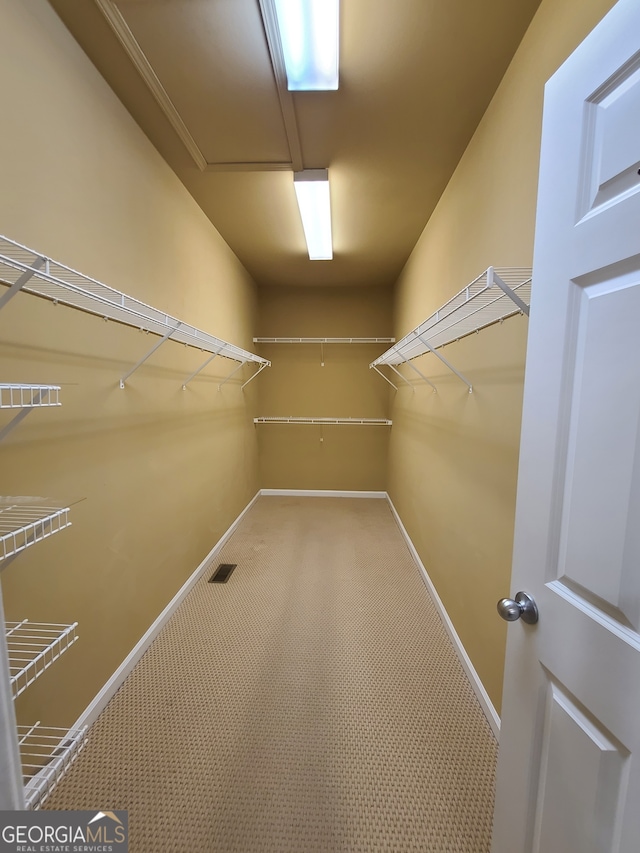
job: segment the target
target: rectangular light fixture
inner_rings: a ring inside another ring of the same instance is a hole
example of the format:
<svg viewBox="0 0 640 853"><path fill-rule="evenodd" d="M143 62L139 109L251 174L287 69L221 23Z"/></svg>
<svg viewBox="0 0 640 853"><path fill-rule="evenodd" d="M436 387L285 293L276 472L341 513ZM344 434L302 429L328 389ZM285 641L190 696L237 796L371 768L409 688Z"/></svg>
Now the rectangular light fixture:
<svg viewBox="0 0 640 853"><path fill-rule="evenodd" d="M292 91L338 90L339 22L339 0L274 0L274 2L288 82L288 89Z"/></svg>
<svg viewBox="0 0 640 853"><path fill-rule="evenodd" d="M333 259L329 181L327 169L315 169L294 172L294 186L304 230L310 260L329 260Z"/></svg>

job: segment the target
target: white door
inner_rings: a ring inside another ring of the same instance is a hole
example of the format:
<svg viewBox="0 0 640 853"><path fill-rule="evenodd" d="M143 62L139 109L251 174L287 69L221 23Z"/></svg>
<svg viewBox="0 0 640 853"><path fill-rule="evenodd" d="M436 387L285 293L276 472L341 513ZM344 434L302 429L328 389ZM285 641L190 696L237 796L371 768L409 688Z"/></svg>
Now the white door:
<svg viewBox="0 0 640 853"><path fill-rule="evenodd" d="M540 618L534 626L515 621L509 628L493 845L493 853L639 853L640 841L640 1L621 0L546 85L539 190L511 597L521 589L533 595Z"/></svg>

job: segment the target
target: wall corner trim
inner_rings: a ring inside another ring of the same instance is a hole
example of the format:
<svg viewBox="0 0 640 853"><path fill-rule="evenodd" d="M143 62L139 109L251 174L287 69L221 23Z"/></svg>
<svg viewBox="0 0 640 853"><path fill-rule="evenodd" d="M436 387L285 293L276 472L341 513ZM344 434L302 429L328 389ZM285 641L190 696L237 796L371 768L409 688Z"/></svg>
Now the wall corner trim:
<svg viewBox="0 0 640 853"><path fill-rule="evenodd" d="M209 566L216 555L223 547L234 532L243 518L262 493L258 491L236 518L214 546L145 633L73 725L73 729L91 726L102 712L161 630L187 595Z"/></svg>
<svg viewBox="0 0 640 853"><path fill-rule="evenodd" d="M383 499L387 499L389 495L384 491L360 491L338 490L317 490L295 489L261 489L260 494L264 496L325 497L354 498Z"/></svg>
<svg viewBox="0 0 640 853"><path fill-rule="evenodd" d="M406 542L410 552L419 569L425 584L431 596L459 658L461 664L468 678L495 737L499 742L500 730L500 718L473 665L438 594L434 585L426 570L414 545L407 532L389 495L387 493L387 500L398 527Z"/></svg>

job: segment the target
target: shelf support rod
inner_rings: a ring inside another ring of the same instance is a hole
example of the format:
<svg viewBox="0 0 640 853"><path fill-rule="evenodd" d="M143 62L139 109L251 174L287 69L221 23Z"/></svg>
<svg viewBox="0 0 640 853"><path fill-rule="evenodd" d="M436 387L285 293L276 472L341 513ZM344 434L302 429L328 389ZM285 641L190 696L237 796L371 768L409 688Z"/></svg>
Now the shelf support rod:
<svg viewBox="0 0 640 853"><path fill-rule="evenodd" d="M45 262L45 257L38 257L30 268L26 270L6 292L0 298L0 309L14 296L18 293L21 289L42 266Z"/></svg>
<svg viewBox="0 0 640 853"><path fill-rule="evenodd" d="M254 379L258 376L261 371L269 365L268 361L260 364L260 365L257 371L245 382L241 386L241 391Z"/></svg>
<svg viewBox="0 0 640 853"><path fill-rule="evenodd" d="M393 387L396 391L399 390L397 386L380 371L376 366L372 364L371 367L389 384Z"/></svg>
<svg viewBox="0 0 640 853"><path fill-rule="evenodd" d="M405 363L409 365L422 379L432 387L435 392L437 389L433 382L426 377L413 363L413 362L406 358L400 353L398 353L403 359Z"/></svg>
<svg viewBox="0 0 640 853"><path fill-rule="evenodd" d="M521 299L519 295L512 290L501 278L495 271L493 267L489 267L487 271L487 286L491 287L495 284L513 301L526 316L529 316L530 312L529 306Z"/></svg>
<svg viewBox="0 0 640 853"><path fill-rule="evenodd" d="M13 419L0 430L0 442L32 411L32 407L24 407L17 413ZM39 390L34 396L32 402L34 406L38 404L44 396L48 395L48 390Z"/></svg>
<svg viewBox="0 0 640 853"><path fill-rule="evenodd" d="M417 336L424 346L439 359L456 375L467 385L470 393L472 393L473 389L472 385L463 374L458 371L448 360L435 349L418 333Z"/></svg>
<svg viewBox="0 0 640 853"><path fill-rule="evenodd" d="M177 331L182 324L180 320L177 325L169 330L151 349L140 361L123 376L121 377L119 385L121 389L124 389L126 380L167 340Z"/></svg>
<svg viewBox="0 0 640 853"><path fill-rule="evenodd" d="M390 363L386 365L392 370L399 376L401 380L415 391L412 384L391 364Z"/></svg>
<svg viewBox="0 0 640 853"><path fill-rule="evenodd" d="M246 362L242 360L238 365L218 386L218 391L220 391L223 386L243 367Z"/></svg>
<svg viewBox="0 0 640 853"><path fill-rule="evenodd" d="M220 352L224 347L224 343L195 371L186 379L182 386L182 389L185 390L188 383L193 379L212 361L213 361Z"/></svg>

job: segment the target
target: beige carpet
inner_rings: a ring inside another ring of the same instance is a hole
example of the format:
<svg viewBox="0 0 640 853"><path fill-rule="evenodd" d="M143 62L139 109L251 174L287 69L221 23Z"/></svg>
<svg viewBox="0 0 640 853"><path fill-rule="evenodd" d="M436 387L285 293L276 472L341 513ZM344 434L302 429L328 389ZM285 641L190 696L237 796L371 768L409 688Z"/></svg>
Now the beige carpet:
<svg viewBox="0 0 640 853"><path fill-rule="evenodd" d="M497 746L385 500L261 497L215 561L239 564L227 584L207 584L210 570L190 594L93 727L89 743L47 804L48 808L129 808L130 848L135 853L178 851L185 853L284 851L427 851L431 853L485 853L489 848Z"/></svg>

